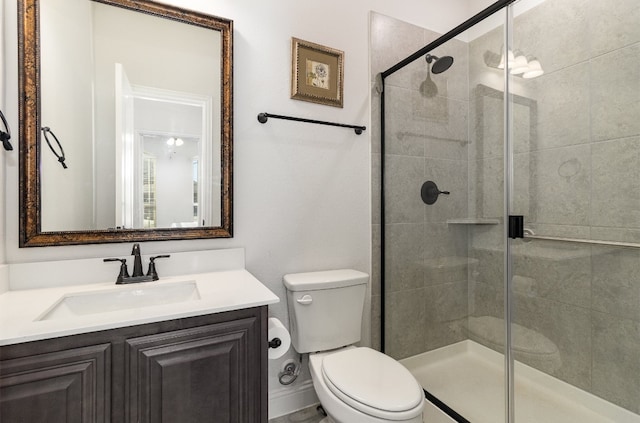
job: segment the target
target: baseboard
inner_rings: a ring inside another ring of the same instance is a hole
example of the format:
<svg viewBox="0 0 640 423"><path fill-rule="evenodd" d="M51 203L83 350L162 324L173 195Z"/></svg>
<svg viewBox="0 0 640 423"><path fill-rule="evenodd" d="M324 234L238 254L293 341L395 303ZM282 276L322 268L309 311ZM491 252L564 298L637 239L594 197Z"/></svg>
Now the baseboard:
<svg viewBox="0 0 640 423"><path fill-rule="evenodd" d="M276 389L269 392L268 405L269 403L269 419L280 417L319 403L318 399L313 386L312 380L308 380L295 387L285 387Z"/></svg>

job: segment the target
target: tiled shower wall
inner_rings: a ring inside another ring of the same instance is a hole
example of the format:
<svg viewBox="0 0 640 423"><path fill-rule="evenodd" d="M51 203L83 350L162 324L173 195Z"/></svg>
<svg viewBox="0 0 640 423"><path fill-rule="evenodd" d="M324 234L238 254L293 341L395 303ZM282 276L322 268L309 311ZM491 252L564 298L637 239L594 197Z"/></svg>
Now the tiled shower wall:
<svg viewBox="0 0 640 423"><path fill-rule="evenodd" d="M503 212L503 104L500 97L503 86L501 71L493 68L502 50L502 28L497 28L467 44L454 40L433 52L455 56L455 66L442 75L430 75L439 92L420 91L427 74L423 59L387 79L387 270L387 342L387 352L398 359L469 338L501 351L501 334L490 336L494 324L500 329L503 312L503 266L504 244L502 225L447 225L446 220L464 217L499 219ZM640 242L640 5L637 1L549 0L514 19L514 47L540 59L546 74L536 79L513 78L513 130L515 157L515 208L538 235ZM634 412L640 410L640 251L541 241L517 242L514 248L514 341L517 359ZM435 39L437 34L380 15L372 14L372 81L375 75ZM373 344L379 347L380 297L379 135L379 97L372 82L373 115L373 301ZM440 198L434 206L424 206L419 197L420 184L430 178L452 195Z"/></svg>
<svg viewBox="0 0 640 423"><path fill-rule="evenodd" d="M449 55L455 58L454 66L442 74L428 76L426 60L420 59L386 79L385 93L387 116L385 159L386 163L386 272L387 308L394 311L386 314L386 353L399 359L466 339L465 324L468 310L467 255L467 230L465 226L451 227L446 220L467 217L468 185L467 169L469 90L468 85L468 48L465 42L452 40L431 53L438 56ZM372 312L374 346L379 347L380 319L380 215L379 178L381 153L380 146L379 108L380 98L376 83L376 75L438 38L439 34L373 12L371 19L372 34L371 50L373 114L372 119L373 226L374 258ZM450 196L442 195L433 206L425 206L420 197L421 185L428 180L433 180L441 190L450 191Z"/></svg>
<svg viewBox="0 0 640 423"><path fill-rule="evenodd" d="M540 235L617 241L640 242L640 5L637 1L549 0L514 19L513 47L540 59L546 74L535 79L512 78L513 104L515 212L525 216L526 225ZM517 242L514 248L514 340L517 359L639 414L640 410L640 251L548 241ZM469 280L471 325L481 316L503 317L503 247L501 227L476 227L471 230L470 256L477 260ZM503 184L494 182L502 180L502 122L497 125L482 125L484 132L472 131L470 157L471 188L469 201L484 218L501 215ZM500 28L470 42L471 75L490 86L494 71L486 66L487 52L500 53L502 32ZM482 103L473 119L479 125L503 107L500 101L472 96L472 102ZM471 338L483 342L487 332L470 330ZM539 359L541 351L549 355L547 360Z"/></svg>

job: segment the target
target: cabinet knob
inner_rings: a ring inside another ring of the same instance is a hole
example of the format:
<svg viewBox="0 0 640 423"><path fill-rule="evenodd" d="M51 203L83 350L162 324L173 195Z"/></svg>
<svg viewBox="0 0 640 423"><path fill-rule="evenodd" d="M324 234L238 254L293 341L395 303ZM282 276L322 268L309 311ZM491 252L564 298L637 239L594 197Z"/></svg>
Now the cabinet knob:
<svg viewBox="0 0 640 423"><path fill-rule="evenodd" d="M302 296L302 297L297 299L297 302L304 305L308 305L312 303L313 301L312 296L307 294L307 295Z"/></svg>

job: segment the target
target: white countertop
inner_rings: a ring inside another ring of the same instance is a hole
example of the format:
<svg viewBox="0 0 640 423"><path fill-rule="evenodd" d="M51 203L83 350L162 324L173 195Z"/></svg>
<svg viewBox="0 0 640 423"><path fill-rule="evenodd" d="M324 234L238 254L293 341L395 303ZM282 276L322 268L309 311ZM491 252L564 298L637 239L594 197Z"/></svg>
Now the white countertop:
<svg viewBox="0 0 640 423"><path fill-rule="evenodd" d="M245 269L232 270L164 277L160 281L116 286L113 282L8 291L0 295L0 346L83 333L202 315L278 303L280 299ZM164 284L172 284L188 281L195 281L200 298L171 304L164 304L60 318L51 320L38 320L59 301L66 295L120 289L129 289L133 287L158 286Z"/></svg>

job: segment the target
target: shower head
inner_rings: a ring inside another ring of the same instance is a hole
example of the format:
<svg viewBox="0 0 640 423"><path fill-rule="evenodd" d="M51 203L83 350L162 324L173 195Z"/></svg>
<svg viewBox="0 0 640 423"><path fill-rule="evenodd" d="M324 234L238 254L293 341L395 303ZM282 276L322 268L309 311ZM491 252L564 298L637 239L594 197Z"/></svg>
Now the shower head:
<svg viewBox="0 0 640 423"><path fill-rule="evenodd" d="M439 57L432 55L428 54L424 57L429 65L434 62L431 68L432 74L438 74L443 72L447 70L453 64L454 60L451 56L447 56Z"/></svg>

